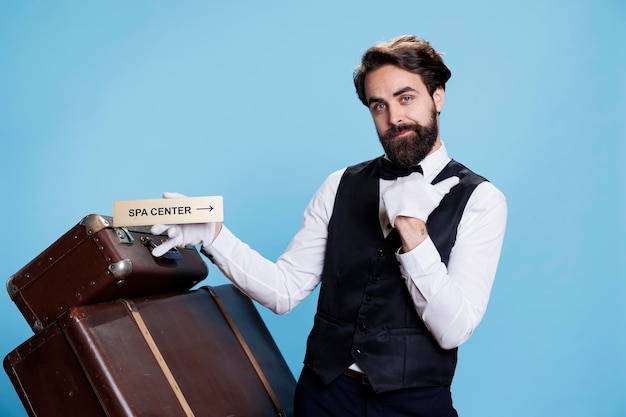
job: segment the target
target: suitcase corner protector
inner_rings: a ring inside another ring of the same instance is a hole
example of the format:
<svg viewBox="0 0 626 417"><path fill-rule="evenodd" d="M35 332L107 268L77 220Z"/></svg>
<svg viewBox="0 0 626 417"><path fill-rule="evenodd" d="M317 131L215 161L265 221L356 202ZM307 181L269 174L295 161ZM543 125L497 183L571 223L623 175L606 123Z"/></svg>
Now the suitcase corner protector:
<svg viewBox="0 0 626 417"><path fill-rule="evenodd" d="M115 263L109 264L108 268L110 273L117 279L117 285L123 285L124 281L132 272L133 268L131 259L125 258Z"/></svg>
<svg viewBox="0 0 626 417"><path fill-rule="evenodd" d="M18 291L18 287L13 283L13 279L15 275L11 275L7 281L6 284L6 289L11 299L13 299L14 298Z"/></svg>
<svg viewBox="0 0 626 417"><path fill-rule="evenodd" d="M90 235L108 227L112 227L112 221L110 217L97 214L89 214L82 219L79 224L86 228L85 229L88 235Z"/></svg>

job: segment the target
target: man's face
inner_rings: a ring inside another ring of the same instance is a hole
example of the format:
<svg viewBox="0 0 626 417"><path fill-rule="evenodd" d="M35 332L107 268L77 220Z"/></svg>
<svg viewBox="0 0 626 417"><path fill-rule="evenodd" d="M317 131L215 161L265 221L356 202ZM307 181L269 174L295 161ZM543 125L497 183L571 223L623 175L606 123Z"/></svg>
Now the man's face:
<svg viewBox="0 0 626 417"><path fill-rule="evenodd" d="M429 153L437 149L441 146L438 129L438 112L442 110L444 99L444 92L442 88L438 88L431 97L420 76L393 65L386 65L368 74L365 80L365 91L371 113L382 145L388 157L396 163L405 166L416 165Z"/></svg>

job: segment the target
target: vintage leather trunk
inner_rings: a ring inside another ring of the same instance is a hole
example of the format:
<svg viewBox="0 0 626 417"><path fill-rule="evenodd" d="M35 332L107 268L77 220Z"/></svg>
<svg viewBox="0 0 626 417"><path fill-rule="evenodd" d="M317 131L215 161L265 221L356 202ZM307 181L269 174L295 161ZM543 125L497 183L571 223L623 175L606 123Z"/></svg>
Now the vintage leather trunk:
<svg viewBox="0 0 626 417"><path fill-rule="evenodd" d="M119 298L130 298L188 290L207 276L208 268L195 248L179 248L171 251L161 258L151 256L151 248L161 243L167 236L153 236L148 227L113 228L111 217L90 214L7 280L7 290L11 298L32 328L34 332L40 331L71 307L115 300Z"/></svg>
<svg viewBox="0 0 626 417"><path fill-rule="evenodd" d="M29 339L5 357L4 367L30 416L62 417L71 416L165 416L169 417L292 416L295 380L255 307L249 299L231 284L213 288L207 287L172 296L156 296L145 299L121 300L94 305L73 307L57 321Z"/></svg>

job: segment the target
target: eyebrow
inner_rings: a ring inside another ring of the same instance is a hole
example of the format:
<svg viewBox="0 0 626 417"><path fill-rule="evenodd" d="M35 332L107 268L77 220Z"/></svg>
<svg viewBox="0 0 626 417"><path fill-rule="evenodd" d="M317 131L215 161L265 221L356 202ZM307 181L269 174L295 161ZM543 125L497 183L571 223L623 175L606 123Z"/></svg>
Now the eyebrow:
<svg viewBox="0 0 626 417"><path fill-rule="evenodd" d="M407 86L407 87L402 88L394 93L393 96L396 97L409 91L413 92L417 92L416 90L411 87Z"/></svg>
<svg viewBox="0 0 626 417"><path fill-rule="evenodd" d="M407 92L417 92L414 88L407 86L398 90L392 94L394 98L395 97L399 96ZM368 101L368 105L375 103L384 102L383 98L371 97Z"/></svg>

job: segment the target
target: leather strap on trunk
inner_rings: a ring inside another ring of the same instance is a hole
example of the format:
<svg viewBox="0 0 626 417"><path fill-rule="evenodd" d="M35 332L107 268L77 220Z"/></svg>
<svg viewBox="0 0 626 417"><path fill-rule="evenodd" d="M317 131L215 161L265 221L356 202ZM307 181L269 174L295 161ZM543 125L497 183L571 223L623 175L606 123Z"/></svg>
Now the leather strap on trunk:
<svg viewBox="0 0 626 417"><path fill-rule="evenodd" d="M134 302L122 298L121 302L125 304L146 342L150 350L167 380L179 403L187 417L195 417L193 412L176 381L172 373L150 333Z"/></svg>
<svg viewBox="0 0 626 417"><path fill-rule="evenodd" d="M252 352L225 306L221 299L215 290L209 286L205 286L215 301L220 311L242 347L262 383L276 410L278 417L285 417L285 414L280 405L279 401Z"/></svg>

